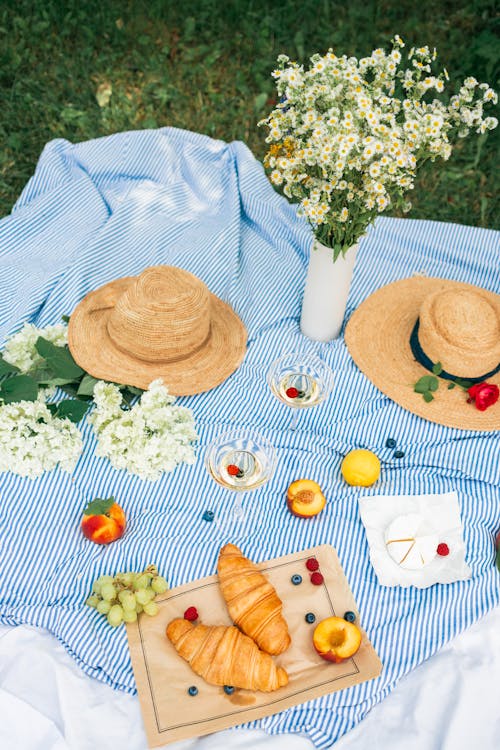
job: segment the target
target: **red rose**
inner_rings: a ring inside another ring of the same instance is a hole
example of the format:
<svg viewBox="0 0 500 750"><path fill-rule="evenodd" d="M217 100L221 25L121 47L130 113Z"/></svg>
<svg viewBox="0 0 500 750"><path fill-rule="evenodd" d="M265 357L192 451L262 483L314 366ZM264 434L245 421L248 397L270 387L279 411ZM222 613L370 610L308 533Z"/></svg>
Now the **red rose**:
<svg viewBox="0 0 500 750"><path fill-rule="evenodd" d="M499 387L495 384L489 384L484 382L471 386L468 390L469 399L467 400L470 402L474 401L477 409L483 411L498 401L500 394Z"/></svg>

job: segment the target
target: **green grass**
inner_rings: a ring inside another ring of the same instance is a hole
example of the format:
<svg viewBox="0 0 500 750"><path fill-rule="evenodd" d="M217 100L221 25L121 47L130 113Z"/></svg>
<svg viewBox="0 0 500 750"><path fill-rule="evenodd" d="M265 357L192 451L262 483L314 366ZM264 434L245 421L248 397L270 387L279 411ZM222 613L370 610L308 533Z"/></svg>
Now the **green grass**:
<svg viewBox="0 0 500 750"><path fill-rule="evenodd" d="M60 137L76 142L120 131L169 125L197 131L225 140L242 139L260 160L266 151L264 130L256 124L270 109L274 96L274 83L270 74L281 51L304 63L315 52L333 47L338 54L366 55L375 47L385 45L396 32L410 45L435 45L454 82L470 74L499 88L498 45L497 38L499 19L495 1L453 2L351 0L348 4L323 0L231 0L192 0L188 3L177 0L83 0L1 0L0 15L0 216L8 213L35 166L45 142ZM460 143L448 163L437 163L423 169L412 197L414 207L410 216L499 228L500 216L495 168L498 161L499 130ZM108 105L99 107L95 92L110 84L112 92Z"/></svg>

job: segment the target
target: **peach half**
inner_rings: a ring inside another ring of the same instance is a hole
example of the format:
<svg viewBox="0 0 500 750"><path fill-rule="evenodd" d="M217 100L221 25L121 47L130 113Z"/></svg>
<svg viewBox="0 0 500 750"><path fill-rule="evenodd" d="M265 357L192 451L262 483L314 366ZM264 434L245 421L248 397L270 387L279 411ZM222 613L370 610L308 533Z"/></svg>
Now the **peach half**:
<svg viewBox="0 0 500 750"><path fill-rule="evenodd" d="M320 486L314 481L305 479L301 479L293 482L289 487L287 493L287 502L288 508L292 514L302 518L306 518L314 516L320 513L323 509L326 503L326 499L321 490Z"/></svg>
<svg viewBox="0 0 500 750"><path fill-rule="evenodd" d="M315 649L321 657L328 661L339 663L355 654L359 649L361 642L361 632L356 625L341 618L333 616L322 620L316 627L313 634L313 644Z"/></svg>

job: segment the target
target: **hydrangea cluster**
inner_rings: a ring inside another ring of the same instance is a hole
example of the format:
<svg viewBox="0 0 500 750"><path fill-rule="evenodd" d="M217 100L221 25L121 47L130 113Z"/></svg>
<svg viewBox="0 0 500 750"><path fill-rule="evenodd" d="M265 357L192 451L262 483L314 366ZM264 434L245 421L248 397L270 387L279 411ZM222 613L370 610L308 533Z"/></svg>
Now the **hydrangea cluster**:
<svg viewBox="0 0 500 750"><path fill-rule="evenodd" d="M194 419L191 411L187 408L174 405L175 398L171 396L161 380L154 380L139 402L125 412L122 408L122 398L118 387L110 383L98 382L94 389L95 408L89 419L92 424L98 439L97 455L108 458L113 466L118 469L123 469L144 479L157 480L163 472L172 471L180 462L193 463L195 459L194 442L197 438Z"/></svg>
<svg viewBox="0 0 500 750"><path fill-rule="evenodd" d="M2 405L0 409L0 471L10 471L22 476L34 478L59 466L65 471L72 472L82 451L82 439L79 431L70 420L55 418L44 402L45 394L41 393L36 401L23 401Z"/></svg>
<svg viewBox="0 0 500 750"><path fill-rule="evenodd" d="M36 350L35 345L40 336L57 346L64 347L67 343L67 326L63 324L51 325L44 328L38 328L34 325L30 323L25 323L22 329L8 339L2 352L3 359L7 362L19 368L22 373L28 373L41 365L43 360Z"/></svg>
<svg viewBox="0 0 500 750"><path fill-rule="evenodd" d="M391 207L409 211L412 205L404 195L413 188L417 167L427 160L450 158L453 142L473 131L482 133L497 127L497 118L484 116L484 105L497 103L497 94L488 86L471 77L465 80L458 93L445 101L445 87L450 77L445 69L436 75L432 68L437 55L426 46L409 50L405 64L401 51L405 43L396 35L389 53L379 48L364 58L336 56L331 49L325 56L314 54L308 71L282 54L278 59L279 67L273 72L280 100L276 107L260 125L267 125L269 132L266 140L270 145L265 161L272 182L281 188L286 196L300 201L300 209L312 226L318 240L334 250L334 258L358 241L378 214Z"/></svg>

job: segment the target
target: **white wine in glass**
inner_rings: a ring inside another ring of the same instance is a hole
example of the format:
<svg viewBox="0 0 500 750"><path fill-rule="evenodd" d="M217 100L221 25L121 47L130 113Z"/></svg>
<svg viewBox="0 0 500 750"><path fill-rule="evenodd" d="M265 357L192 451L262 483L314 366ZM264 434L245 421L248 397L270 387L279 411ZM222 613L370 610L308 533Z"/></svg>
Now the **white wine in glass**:
<svg viewBox="0 0 500 750"><path fill-rule="evenodd" d="M273 447L266 438L253 429L236 429L230 432L226 432L215 439L208 448L205 458L205 463L210 474L215 481L227 489L234 491L233 516L239 520L243 519L242 492L253 490L267 482L273 474L276 462L276 455Z"/></svg>
<svg viewBox="0 0 500 750"><path fill-rule="evenodd" d="M333 387L333 374L329 367L318 357L312 354L291 352L281 356L271 365L267 379L272 392L283 403L295 410L289 429L294 429L296 425L299 411L301 409L315 406L322 402L330 393Z"/></svg>

